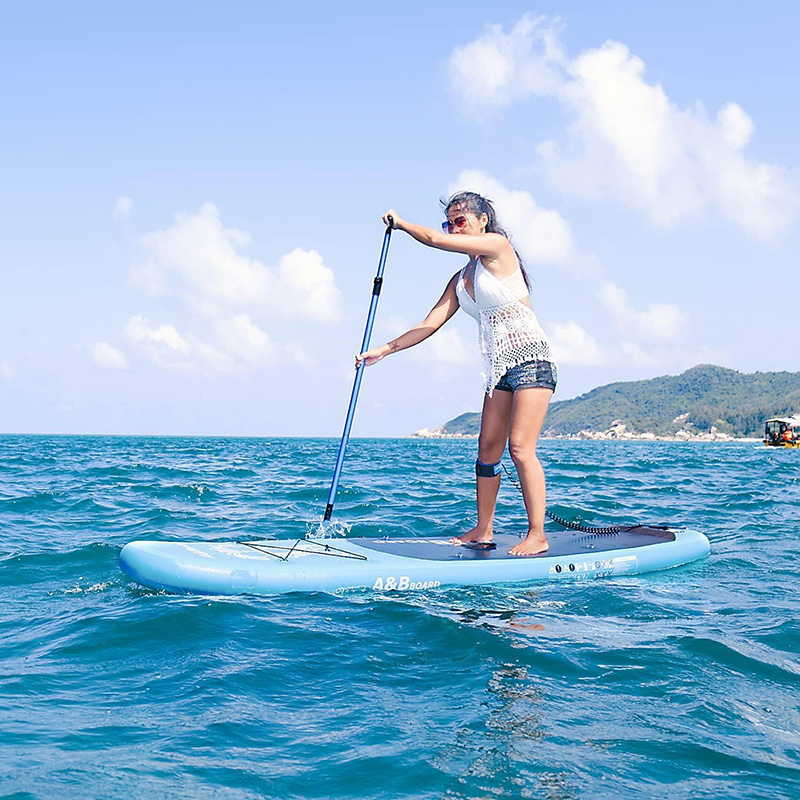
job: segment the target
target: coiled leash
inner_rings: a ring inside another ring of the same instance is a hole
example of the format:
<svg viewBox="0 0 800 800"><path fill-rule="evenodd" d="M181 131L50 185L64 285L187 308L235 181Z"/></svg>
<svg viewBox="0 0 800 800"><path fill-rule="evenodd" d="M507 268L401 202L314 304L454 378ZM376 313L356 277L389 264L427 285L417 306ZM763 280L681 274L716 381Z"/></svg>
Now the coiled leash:
<svg viewBox="0 0 800 800"><path fill-rule="evenodd" d="M545 515L550 519L559 525L569 530L601 535L611 535L626 531L634 527L640 527L639 525L627 526L616 525L603 527L586 525L570 521L556 515L545 508ZM501 465L512 485L522 494L522 490L520 484L512 475L503 462ZM499 470L494 474L499 474Z"/></svg>

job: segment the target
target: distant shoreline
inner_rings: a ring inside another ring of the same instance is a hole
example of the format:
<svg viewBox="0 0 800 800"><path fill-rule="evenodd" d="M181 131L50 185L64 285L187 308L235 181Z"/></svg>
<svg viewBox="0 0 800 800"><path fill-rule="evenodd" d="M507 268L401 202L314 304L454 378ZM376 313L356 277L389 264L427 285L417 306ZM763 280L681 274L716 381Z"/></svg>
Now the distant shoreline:
<svg viewBox="0 0 800 800"><path fill-rule="evenodd" d="M787 410L796 408L800 397L800 372L765 372L745 373L709 364L699 364L678 375L666 375L639 381L620 381L597 387L577 397L551 401L541 432L543 438L591 440L754 442L763 441L765 420L786 415ZM430 429L416 432L421 437L448 434L471 437L479 433L481 421L481 411L467 411Z"/></svg>
<svg viewBox="0 0 800 800"><path fill-rule="evenodd" d="M584 431L578 434L558 435L541 435L540 440L596 441L678 442L707 443L762 443L764 439L752 437L734 437L716 432L690 433L680 432L681 435L658 435L647 432L640 434L634 434L625 432L620 435L611 435L606 432L596 432ZM431 439L477 439L479 434L472 434L446 433L435 430L422 429L412 434L408 438Z"/></svg>

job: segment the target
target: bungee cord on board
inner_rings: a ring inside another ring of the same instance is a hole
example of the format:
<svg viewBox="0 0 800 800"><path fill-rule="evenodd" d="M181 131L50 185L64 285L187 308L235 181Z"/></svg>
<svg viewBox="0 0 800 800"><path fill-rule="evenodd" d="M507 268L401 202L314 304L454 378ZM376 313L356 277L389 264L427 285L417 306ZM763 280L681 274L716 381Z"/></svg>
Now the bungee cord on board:
<svg viewBox="0 0 800 800"><path fill-rule="evenodd" d="M570 521L558 516L545 508L545 515L550 519L566 529L576 531L601 535L611 535L616 534L622 531L628 530L632 527L639 527L638 525L630 526L613 525L611 526L592 526ZM505 464L501 462L502 467L513 486L522 494L522 489L519 483L513 476Z"/></svg>

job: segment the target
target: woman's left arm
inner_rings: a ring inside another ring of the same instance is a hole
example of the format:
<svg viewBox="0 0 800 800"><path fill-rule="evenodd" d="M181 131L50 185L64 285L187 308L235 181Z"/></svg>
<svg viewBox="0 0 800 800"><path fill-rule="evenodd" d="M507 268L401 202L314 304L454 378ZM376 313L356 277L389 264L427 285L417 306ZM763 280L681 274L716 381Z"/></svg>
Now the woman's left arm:
<svg viewBox="0 0 800 800"><path fill-rule="evenodd" d="M424 245L445 251L461 253L473 257L485 256L494 260L510 247L508 239L500 234L492 233L485 233L480 235L458 234L448 234L429 227L408 222L399 218L395 211L391 210L383 216L384 223L388 225L391 217L394 229L405 231L415 239Z"/></svg>

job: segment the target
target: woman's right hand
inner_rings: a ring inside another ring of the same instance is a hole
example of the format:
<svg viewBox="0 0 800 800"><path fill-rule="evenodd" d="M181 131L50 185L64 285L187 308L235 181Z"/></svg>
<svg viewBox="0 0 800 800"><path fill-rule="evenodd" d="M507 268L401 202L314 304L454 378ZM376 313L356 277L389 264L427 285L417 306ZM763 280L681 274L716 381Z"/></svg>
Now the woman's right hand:
<svg viewBox="0 0 800 800"><path fill-rule="evenodd" d="M355 358L356 368L360 367L362 362L364 362L365 366L371 366L383 359L390 351L389 345L383 345L371 349L363 353L358 354Z"/></svg>
<svg viewBox="0 0 800 800"><path fill-rule="evenodd" d="M392 227L392 229L396 230L400 228L401 219L397 213L394 209L390 209L382 215L382 219L385 225Z"/></svg>

